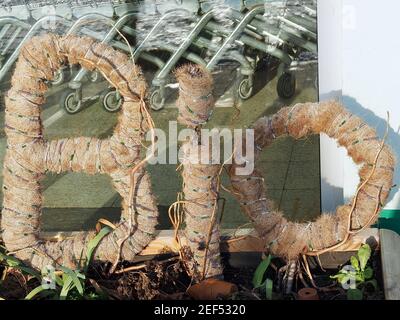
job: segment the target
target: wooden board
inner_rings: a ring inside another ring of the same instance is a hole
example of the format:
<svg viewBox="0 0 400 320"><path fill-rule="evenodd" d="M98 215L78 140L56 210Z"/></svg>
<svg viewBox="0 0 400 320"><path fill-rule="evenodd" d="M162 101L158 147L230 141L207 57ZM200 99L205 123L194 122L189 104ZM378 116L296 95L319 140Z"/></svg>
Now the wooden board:
<svg viewBox="0 0 400 320"><path fill-rule="evenodd" d="M381 251L382 271L384 287L384 292L386 300L400 300L400 236L395 232L390 230L384 229L380 229Z"/></svg>
<svg viewBox="0 0 400 320"><path fill-rule="evenodd" d="M226 229L221 231L221 252L264 252L264 247L263 242L257 237L254 229ZM178 252L178 247L175 242L173 230L158 230L155 239L139 254L143 256L150 255L155 255L170 252ZM378 246L379 240L378 229L372 228L364 230L350 239L349 242L339 247L334 251L357 251L362 244L367 242L371 244L373 242ZM42 238L49 240L59 240L68 237L74 236L77 232L60 232L56 233L52 232L47 232L42 234ZM187 243L186 238L181 239L183 245Z"/></svg>

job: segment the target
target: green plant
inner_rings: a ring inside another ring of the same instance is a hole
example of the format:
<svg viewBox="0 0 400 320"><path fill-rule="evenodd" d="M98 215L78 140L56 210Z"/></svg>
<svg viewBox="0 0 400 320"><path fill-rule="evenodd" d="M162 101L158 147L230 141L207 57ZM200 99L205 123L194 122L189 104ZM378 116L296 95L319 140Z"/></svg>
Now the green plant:
<svg viewBox="0 0 400 320"><path fill-rule="evenodd" d="M371 256L371 247L367 244L363 244L360 248L357 253L357 255L350 258L350 265L346 265L335 275L330 277L333 279L336 279L342 286L346 291L348 300L362 300L364 295L364 290L367 285L371 285L375 291L377 288L377 283L376 279L372 279L374 274L373 269L369 266L367 266L369 260Z"/></svg>
<svg viewBox="0 0 400 320"><path fill-rule="evenodd" d="M40 273L33 269L24 265L22 262L14 257L10 256L5 253L5 250L0 250L0 263L1 263L7 268L14 268L19 270L23 273L27 274L36 278L40 281L41 277Z"/></svg>
<svg viewBox="0 0 400 320"><path fill-rule="evenodd" d="M95 249L103 237L107 235L112 230L108 227L104 227L88 244L86 258L84 261L80 260L78 270L74 270L61 266L56 269L49 267L43 269L41 273L31 268L26 266L20 261L14 257L8 255L4 252L0 251L0 262L4 264L6 267L19 269L22 273L32 276L40 282L40 285L33 289L25 298L25 300L30 300L36 297L64 300L69 299L73 300L80 299L94 299L105 298L104 294L89 292L88 293L85 285L86 279L86 274Z"/></svg>
<svg viewBox="0 0 400 320"><path fill-rule="evenodd" d="M254 273L252 282L255 289L260 289L258 288L265 290L265 295L268 300L272 300L273 286L273 281L269 278L267 278L263 281L265 273L270 265L272 259L272 255L268 255L265 259L263 259L256 269L255 273Z"/></svg>

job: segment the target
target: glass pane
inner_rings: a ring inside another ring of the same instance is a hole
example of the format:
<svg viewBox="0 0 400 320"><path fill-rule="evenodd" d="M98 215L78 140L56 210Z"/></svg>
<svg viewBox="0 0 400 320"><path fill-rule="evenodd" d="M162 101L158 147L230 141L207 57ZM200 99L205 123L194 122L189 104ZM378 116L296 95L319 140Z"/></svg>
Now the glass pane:
<svg viewBox="0 0 400 320"><path fill-rule="evenodd" d="M133 56L143 70L150 89L149 102L156 127L161 129L169 136L177 136L170 129L178 114L175 103L179 91L173 70L188 62L206 65L213 75L215 83L216 108L206 128L247 128L261 116L272 114L284 106L299 102L318 101L316 0L271 1L267 0L230 0L204 1L198 0L88 1L5 1L0 7L0 71L1 109L0 166L3 160L6 144L4 132L4 95L10 87L10 80L20 47L33 35L50 32L91 36ZM77 136L109 137L115 125L120 105L119 96L99 73L87 71L76 66L71 66L60 70L47 95L47 100L42 113L46 139ZM315 218L320 212L319 138L315 136L301 141L285 138L278 139L272 146L263 152L260 163L270 195L277 207L293 220L307 220ZM49 174L43 182L44 198L43 231L81 230L93 228L99 217L118 221L120 210L120 197L112 187L107 176L93 176L77 173L64 173L59 175ZM182 181L175 162L166 164L148 165L152 177L154 192L158 198L160 214L160 229L170 228L167 211L181 190ZM227 199L222 221L223 228L235 228L247 222L236 201L225 191L220 196ZM168 154L177 145L171 145L164 151ZM222 182L228 187L229 182L225 175ZM179 125L177 131L184 128Z"/></svg>

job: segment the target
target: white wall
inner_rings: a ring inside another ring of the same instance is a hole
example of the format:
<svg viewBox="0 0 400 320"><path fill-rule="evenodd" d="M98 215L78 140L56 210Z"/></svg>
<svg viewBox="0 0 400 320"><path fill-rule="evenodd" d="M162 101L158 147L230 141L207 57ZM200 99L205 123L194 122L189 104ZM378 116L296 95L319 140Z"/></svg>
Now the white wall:
<svg viewBox="0 0 400 320"><path fill-rule="evenodd" d="M400 137L397 133L400 123L399 95L400 91L400 65L397 60L400 50L399 22L400 0L340 0L319 0L321 9L319 13L319 40L322 45L319 58L326 61L333 53L327 53L327 41L324 37L324 29L332 30L331 21L326 21L327 7L335 8L335 12L341 12L341 30L334 30L342 35L337 35L331 45L334 51L339 53L342 62L341 73L342 82L341 91L341 99L348 109L355 114L361 117L370 125L376 129L381 138L386 128L386 111L390 112L390 130L387 142L391 145L400 160ZM357 169L350 159L337 150L331 149L329 155L335 161L340 157L343 162L343 172L331 171L328 165L321 164L322 179L337 179L336 175L342 173L343 185L343 195L345 201L353 195L358 181ZM400 209L400 198L399 187L394 187L385 209ZM338 75L336 59L332 66L321 64L320 75L322 79L331 78L333 74ZM329 88L321 86L320 91L320 98L324 99ZM395 184L400 185L400 176L396 169ZM328 208L331 204L325 201L323 196L322 209ZM322 154L328 143L322 139L321 145ZM331 91L337 91L337 85L334 84Z"/></svg>
<svg viewBox="0 0 400 320"><path fill-rule="evenodd" d="M342 61L341 57L342 35L342 0L318 0L318 29L319 85L320 100L334 99L341 100L342 94ZM340 154L342 152L336 147L336 143L325 135L321 135L320 142L321 180L321 205L324 212L334 211L336 207L339 203L343 203L344 166L344 155Z"/></svg>

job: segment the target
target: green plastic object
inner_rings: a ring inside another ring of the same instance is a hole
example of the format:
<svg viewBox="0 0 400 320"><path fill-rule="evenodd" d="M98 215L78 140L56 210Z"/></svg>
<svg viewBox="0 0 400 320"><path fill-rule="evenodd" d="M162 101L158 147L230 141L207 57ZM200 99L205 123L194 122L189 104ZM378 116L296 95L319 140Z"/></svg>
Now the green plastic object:
<svg viewBox="0 0 400 320"><path fill-rule="evenodd" d="M382 211L379 218L377 223L373 227L378 227L380 229L388 229L394 231L400 235L400 209L385 209L387 210L382 210Z"/></svg>

